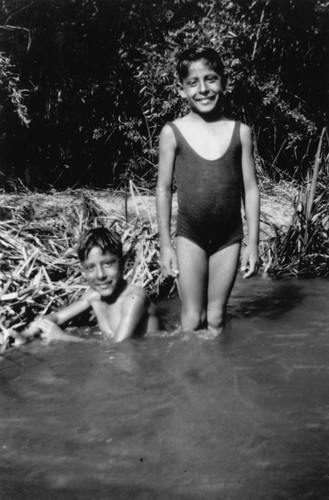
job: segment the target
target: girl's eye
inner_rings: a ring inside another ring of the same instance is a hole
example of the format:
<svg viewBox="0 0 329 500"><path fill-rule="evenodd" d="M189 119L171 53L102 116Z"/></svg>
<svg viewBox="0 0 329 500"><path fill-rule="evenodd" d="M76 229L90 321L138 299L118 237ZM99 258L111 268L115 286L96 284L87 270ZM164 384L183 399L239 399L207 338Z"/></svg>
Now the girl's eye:
<svg viewBox="0 0 329 500"><path fill-rule="evenodd" d="M194 81L189 81L188 80L187 85L191 87L191 86L195 86L196 85L196 81L192 80Z"/></svg>

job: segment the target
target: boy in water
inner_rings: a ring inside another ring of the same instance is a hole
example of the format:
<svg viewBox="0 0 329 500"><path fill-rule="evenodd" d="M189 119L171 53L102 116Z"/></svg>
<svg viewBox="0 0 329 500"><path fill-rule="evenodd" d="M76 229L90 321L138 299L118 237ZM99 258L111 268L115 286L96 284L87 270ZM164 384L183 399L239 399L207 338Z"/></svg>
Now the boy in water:
<svg viewBox="0 0 329 500"><path fill-rule="evenodd" d="M160 327L154 304L150 300L144 290L129 284L123 277L123 263L122 244L118 234L105 228L96 228L86 231L81 237L78 247L78 255L81 265L83 274L89 286L80 299L61 310L39 318L28 326L26 331L16 335L15 344L20 344L32 339L39 334L49 339L76 341L83 340L66 333L59 327L86 311L92 308L97 318L100 329L117 343L135 335L142 335L150 331L154 332Z"/></svg>
<svg viewBox="0 0 329 500"><path fill-rule="evenodd" d="M191 47L179 56L177 67L180 84L180 95L188 102L190 110L187 115L165 125L160 133L159 154L159 167L157 187L157 207L160 243L160 259L163 277L177 277L182 307L181 312L181 326L183 330L195 330L206 327L213 334L220 334L224 326L226 306L236 277L243 234L241 216L241 196L244 200L248 229L248 243L243 256L241 270L245 272L244 279L256 275L258 264L259 196L253 157L251 130L247 125L227 119L223 114L223 94L225 90L224 66L217 51L206 47ZM173 175L176 177L178 204L176 251L172 245L170 235L170 227Z"/></svg>

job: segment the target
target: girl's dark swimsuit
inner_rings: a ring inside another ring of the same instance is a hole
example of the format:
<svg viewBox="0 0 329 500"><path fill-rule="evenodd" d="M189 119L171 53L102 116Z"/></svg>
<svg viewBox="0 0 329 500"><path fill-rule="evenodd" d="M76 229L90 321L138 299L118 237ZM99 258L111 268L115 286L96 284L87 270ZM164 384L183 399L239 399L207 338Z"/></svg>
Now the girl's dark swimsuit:
<svg viewBox="0 0 329 500"><path fill-rule="evenodd" d="M192 241L202 248L207 254L211 255L226 247L242 240L243 234L241 215L242 178L241 157L240 122L236 122L228 149L218 160L206 160L196 153L186 140L178 128L174 123L169 123L174 133L177 144L177 151L175 161L175 175L177 186L178 197L177 236L182 236Z"/></svg>

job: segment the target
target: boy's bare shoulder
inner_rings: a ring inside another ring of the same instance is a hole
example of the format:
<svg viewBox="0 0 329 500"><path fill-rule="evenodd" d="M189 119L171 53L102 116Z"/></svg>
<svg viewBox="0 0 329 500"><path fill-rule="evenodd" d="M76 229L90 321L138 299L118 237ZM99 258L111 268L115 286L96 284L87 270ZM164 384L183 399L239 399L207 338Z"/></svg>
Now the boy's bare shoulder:
<svg viewBox="0 0 329 500"><path fill-rule="evenodd" d="M146 292L141 288L130 284L129 283L123 292L122 291L121 297L124 299L128 299L133 298L137 300L144 301L149 301L149 298Z"/></svg>
<svg viewBox="0 0 329 500"><path fill-rule="evenodd" d="M142 288L129 284L128 285L125 290L121 295L121 299L125 305L129 307L133 304L138 307L144 308L145 310L149 310L153 309L154 305L147 293Z"/></svg>
<svg viewBox="0 0 329 500"><path fill-rule="evenodd" d="M100 301L100 295L97 291L90 287L86 289L86 290L82 296L82 299L86 300L87 302L91 304L96 301Z"/></svg>

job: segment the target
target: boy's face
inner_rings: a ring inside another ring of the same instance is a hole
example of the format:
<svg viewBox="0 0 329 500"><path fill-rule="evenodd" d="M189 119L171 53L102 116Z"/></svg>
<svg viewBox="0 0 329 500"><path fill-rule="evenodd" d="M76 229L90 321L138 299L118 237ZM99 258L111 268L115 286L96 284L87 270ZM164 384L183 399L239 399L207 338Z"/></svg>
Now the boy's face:
<svg viewBox="0 0 329 500"><path fill-rule="evenodd" d="M190 64L187 77L182 80L182 87L180 91L181 96L187 99L190 106L193 111L199 114L206 114L212 112L218 105L220 103L223 92L222 80L220 75L210 68L209 65L205 59L201 59Z"/></svg>
<svg viewBox="0 0 329 500"><path fill-rule="evenodd" d="M110 298L119 288L123 279L122 264L119 257L108 251L104 253L102 251L99 247L93 247L87 256L87 258L81 263L82 267L82 272L90 287L96 291L104 298Z"/></svg>

